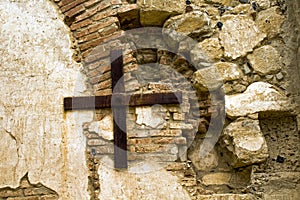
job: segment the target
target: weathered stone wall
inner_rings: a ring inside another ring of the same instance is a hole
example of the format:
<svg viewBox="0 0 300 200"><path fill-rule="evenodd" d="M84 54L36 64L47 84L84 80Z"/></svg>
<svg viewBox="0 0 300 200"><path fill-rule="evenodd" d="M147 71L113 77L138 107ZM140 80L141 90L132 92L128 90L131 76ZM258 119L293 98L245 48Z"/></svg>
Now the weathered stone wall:
<svg viewBox="0 0 300 200"><path fill-rule="evenodd" d="M295 84L299 79L299 68L297 64L299 53L299 37L297 33L299 25L299 4L297 0L287 2L276 0L241 1L235 0L202 0L186 5L184 1L72 0L33 1L2 1L0 19L2 31L1 83L3 87L0 104L1 112L1 161L0 198L29 199L147 199L151 198L164 199L298 199L299 185L299 121L296 117L299 113L299 84ZM116 48L123 49L126 93L134 94L183 91L183 101L182 105L170 105L127 108L127 121L129 169L120 171L113 168L113 130L111 108L92 111L64 112L62 107L63 97L84 94L101 95L112 94L109 51ZM24 189L21 179L27 172L30 190ZM129 31L136 27L159 26L163 29L152 28ZM210 152L203 156L203 146ZM62 19L68 27L62 24ZM34 191L29 194L24 191ZM8 157L6 149L10 152Z"/></svg>

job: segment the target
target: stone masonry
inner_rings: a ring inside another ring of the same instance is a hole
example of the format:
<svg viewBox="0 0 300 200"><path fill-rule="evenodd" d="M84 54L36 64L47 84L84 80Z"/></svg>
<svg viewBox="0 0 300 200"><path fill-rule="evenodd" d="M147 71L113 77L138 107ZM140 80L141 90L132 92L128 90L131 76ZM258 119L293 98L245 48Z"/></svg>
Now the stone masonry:
<svg viewBox="0 0 300 200"><path fill-rule="evenodd" d="M37 199L205 199L213 200L230 199L299 199L299 179L299 130L300 118L298 81L299 77L299 13L296 8L300 8L299 1L267 0L248 1L234 0L200 0L189 3L184 1L129 0L42 0L35 2L27 0L14 1L0 2L1 56L0 80L2 87L0 101L0 199L16 200ZM63 111L63 98L69 96L104 95L112 94L110 49L123 49L125 87L127 94L142 94L162 92L183 92L183 102L179 105L162 105L127 107L128 169L120 170L113 169L113 121L111 109L98 109L91 111Z"/></svg>

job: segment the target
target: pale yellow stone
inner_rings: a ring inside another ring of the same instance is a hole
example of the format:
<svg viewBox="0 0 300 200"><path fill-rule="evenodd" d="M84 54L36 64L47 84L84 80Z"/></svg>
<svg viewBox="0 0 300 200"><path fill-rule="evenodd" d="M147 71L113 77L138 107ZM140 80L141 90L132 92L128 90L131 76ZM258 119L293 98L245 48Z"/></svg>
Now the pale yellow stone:
<svg viewBox="0 0 300 200"><path fill-rule="evenodd" d="M229 81L236 80L242 78L243 74L241 70L236 64L227 62L218 62L209 67L202 69L199 70L194 73L192 80L193 83L196 88L202 91L207 91L208 89L213 90L220 88L224 82Z"/></svg>
<svg viewBox="0 0 300 200"><path fill-rule="evenodd" d="M270 8L262 11L258 13L256 20L257 27L258 27L260 31L264 32L270 38L277 36L281 31L281 27L283 23L285 18L281 15L279 14L280 10L279 7L272 7Z"/></svg>
<svg viewBox="0 0 300 200"><path fill-rule="evenodd" d="M219 61L222 57L224 53L222 48L220 44L220 42L218 38L209 38L199 43L192 49L190 53L193 64L197 66L198 68L210 66L213 62Z"/></svg>
<svg viewBox="0 0 300 200"><path fill-rule="evenodd" d="M247 87L245 92L241 94L231 95L225 95L225 105L226 113L229 117L233 117L245 116L256 113L266 111L286 111L291 110L291 106L287 97L270 84L262 82L256 82Z"/></svg>
<svg viewBox="0 0 300 200"><path fill-rule="evenodd" d="M218 71L221 75L221 76L224 81L229 81L236 80L242 78L243 74L242 70L239 67L239 66L233 63L227 62L218 62L213 65L213 67L216 67Z"/></svg>
<svg viewBox="0 0 300 200"><path fill-rule="evenodd" d="M281 70L283 66L282 59L282 58L277 50L273 47L269 45L266 45L254 50L254 52L253 53L248 55L247 57L249 60L252 67L255 71L256 72L261 75L266 75L268 74L275 73Z"/></svg>
<svg viewBox="0 0 300 200"><path fill-rule="evenodd" d="M258 45L266 36L266 34L261 32L250 17L245 15L224 15L221 19L223 26L220 32L219 37L221 41L221 44L224 48L225 57L229 57L235 59L242 56L245 56L247 53L252 51L254 47Z"/></svg>
<svg viewBox="0 0 300 200"><path fill-rule="evenodd" d="M229 156L230 164L234 167L240 167L262 162L266 160L268 156L268 148L264 137L261 131L258 120L246 119L242 118L233 122L226 127L223 134L222 140L224 144L224 148L225 147L233 154Z"/></svg>
<svg viewBox="0 0 300 200"><path fill-rule="evenodd" d="M162 26L167 18L174 15L181 14L185 12L185 3L184 1L176 0L177 1L171 0L167 0L163 1L157 0L137 0L137 2L136 2L140 9L140 21L142 26Z"/></svg>

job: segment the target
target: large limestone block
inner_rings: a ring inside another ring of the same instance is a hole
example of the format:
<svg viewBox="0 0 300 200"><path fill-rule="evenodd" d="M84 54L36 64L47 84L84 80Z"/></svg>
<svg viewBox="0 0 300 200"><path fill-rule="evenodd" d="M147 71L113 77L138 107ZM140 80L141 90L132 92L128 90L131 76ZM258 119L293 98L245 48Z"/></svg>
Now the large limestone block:
<svg viewBox="0 0 300 200"><path fill-rule="evenodd" d="M209 38L199 43L192 49L190 53L191 59L194 65L195 65L199 68L202 67L206 67L210 66L213 62L219 61L222 57L224 53L222 48L220 44L220 42L218 38Z"/></svg>
<svg viewBox="0 0 300 200"><path fill-rule="evenodd" d="M242 78L243 74L241 70L236 64L227 62L218 62L209 67L201 69L195 72L192 79L194 86L198 89L202 91L207 91L207 89L213 90L217 89L222 86L223 82L236 80Z"/></svg>
<svg viewBox="0 0 300 200"><path fill-rule="evenodd" d="M225 52L225 56L235 59L242 56L245 56L247 53L252 51L254 47L258 45L266 36L266 34L261 32L260 31L253 20L249 16L243 15L235 16L237 15L224 15L221 19L223 26L220 32L219 37L221 41L221 44L224 48Z"/></svg>
<svg viewBox="0 0 300 200"><path fill-rule="evenodd" d="M124 200L139 199L187 199L191 199L188 194L179 182L178 178L157 165L149 162L142 162L133 166L129 166L128 170L124 170L118 171L112 168L113 164L112 161L105 157L102 161L98 170L100 185L100 190L99 199L120 199Z"/></svg>
<svg viewBox="0 0 300 200"><path fill-rule="evenodd" d="M283 23L285 18L281 15L279 14L280 10L279 7L272 7L268 9L260 12L259 12L256 19L256 23L260 31L261 31L267 34L268 37L271 38L277 36L281 31L281 27Z"/></svg>
<svg viewBox="0 0 300 200"><path fill-rule="evenodd" d="M254 52L253 53L248 55L247 57L249 60L252 67L257 73L261 75L265 75L278 72L283 67L282 58L277 50L273 47L269 45L266 45L254 50Z"/></svg>
<svg viewBox="0 0 300 200"><path fill-rule="evenodd" d="M259 121L257 120L248 119L240 118L227 126L224 130L222 138L223 146L229 150L229 158L230 164L234 167L241 167L265 161L268 156L268 148L264 137L259 125Z"/></svg>
<svg viewBox="0 0 300 200"><path fill-rule="evenodd" d="M226 113L229 117L233 118L241 116L247 116L247 115L265 111L287 111L291 109L289 101L287 97L279 91L275 87L268 83L262 82L256 82L247 87L245 92L241 94L231 95L225 95L225 105Z"/></svg>
<svg viewBox="0 0 300 200"><path fill-rule="evenodd" d="M176 16L172 17L166 21L163 27L164 38L168 41L168 45L172 45L172 43L177 42L179 42L183 40L188 36L188 37L197 38L205 36L207 37L208 36L212 33L210 25L210 20L207 14L199 11L195 11L191 12Z"/></svg>
<svg viewBox="0 0 300 200"><path fill-rule="evenodd" d="M157 0L137 0L137 4L140 8L140 21L142 26L161 26L164 24L165 20L172 16L184 13L185 11L185 1L175 0L167 0L163 1Z"/></svg>

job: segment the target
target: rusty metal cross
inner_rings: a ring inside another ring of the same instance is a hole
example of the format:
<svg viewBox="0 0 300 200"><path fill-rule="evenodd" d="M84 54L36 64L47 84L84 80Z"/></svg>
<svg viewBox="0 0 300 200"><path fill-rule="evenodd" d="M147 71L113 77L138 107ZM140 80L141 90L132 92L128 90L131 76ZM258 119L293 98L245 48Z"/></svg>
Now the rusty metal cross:
<svg viewBox="0 0 300 200"><path fill-rule="evenodd" d="M170 93L160 93L142 94L144 95L136 94L126 94L125 89L123 65L123 59L122 50L113 50L110 52L111 64L111 73L113 94L111 95L96 96L74 97L70 97L64 98L64 111L73 110L83 110L92 109L111 108L113 113L114 147L114 164L115 168L119 169L128 167L127 158L127 144L126 121L126 106L150 106L156 104L180 104L182 101L182 92Z"/></svg>

